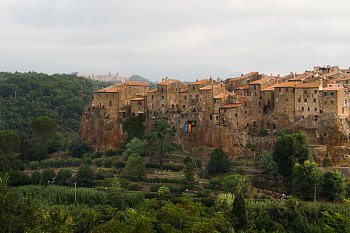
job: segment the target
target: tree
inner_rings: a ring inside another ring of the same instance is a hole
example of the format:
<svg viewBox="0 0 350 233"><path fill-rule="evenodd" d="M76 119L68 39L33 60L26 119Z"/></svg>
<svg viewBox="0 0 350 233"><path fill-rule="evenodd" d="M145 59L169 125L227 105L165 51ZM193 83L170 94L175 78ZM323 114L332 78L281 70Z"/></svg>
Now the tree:
<svg viewBox="0 0 350 233"><path fill-rule="evenodd" d="M126 145L126 149L123 153L124 156L127 156L133 154L137 154L141 155L141 156L145 154L145 145L144 141L141 140L135 137Z"/></svg>
<svg viewBox="0 0 350 233"><path fill-rule="evenodd" d="M259 153L257 160L259 166L264 169L264 172L269 175L277 175L278 173L278 168L277 164L273 158L272 154L265 151L261 151L263 152Z"/></svg>
<svg viewBox="0 0 350 233"><path fill-rule="evenodd" d="M0 131L0 154L10 155L16 152L20 149L21 141L20 137L15 131L9 130L4 130Z"/></svg>
<svg viewBox="0 0 350 233"><path fill-rule="evenodd" d="M160 166L162 170L163 168L163 159L166 153L172 150L172 140L174 135L174 131L171 128L167 120L165 119L156 119L152 122L150 130L147 132L145 136L146 142L147 147L150 152L154 153L159 160Z"/></svg>
<svg viewBox="0 0 350 233"><path fill-rule="evenodd" d="M146 119L144 114L140 114L137 116L132 116L128 118L123 121L123 129L127 132L128 138L128 140L135 138L143 139L145 131L145 124L144 126L145 119Z"/></svg>
<svg viewBox="0 0 350 233"><path fill-rule="evenodd" d="M244 197L242 193L238 193L233 201L232 214L233 225L235 228L242 229L246 226L248 222L247 218L247 214L245 205L245 201Z"/></svg>
<svg viewBox="0 0 350 233"><path fill-rule="evenodd" d="M225 176L222 182L222 185L224 189L230 192L235 195L239 194L240 193L244 195L247 195L249 192L251 188L251 184L249 180L248 180L246 176L238 174L233 174L235 175L229 175Z"/></svg>
<svg viewBox="0 0 350 233"><path fill-rule="evenodd" d="M81 165L83 166L79 167L77 174L75 176L75 181L76 181L78 186L88 187L92 187L95 176L93 170L89 167L91 166L85 165Z"/></svg>
<svg viewBox="0 0 350 233"><path fill-rule="evenodd" d="M324 196L330 200L334 201L335 200L340 200L343 195L345 190L344 187L344 179L342 175L337 171L331 171L324 174L323 181L323 192Z"/></svg>
<svg viewBox="0 0 350 233"><path fill-rule="evenodd" d="M56 177L55 178L55 183L59 185L68 185L68 183L72 176L72 172L70 170L64 169L60 169Z"/></svg>
<svg viewBox="0 0 350 233"><path fill-rule="evenodd" d="M190 159L188 159L186 163L185 172L184 170L185 176L184 183L186 183L189 187L193 187L195 183L194 170L193 161Z"/></svg>
<svg viewBox="0 0 350 233"><path fill-rule="evenodd" d="M225 154L221 148L216 148L211 154L210 159L207 166L208 173L212 175L214 174L221 173L227 173L229 170L229 162L228 158Z"/></svg>
<svg viewBox="0 0 350 233"><path fill-rule="evenodd" d="M124 171L124 175L132 179L138 180L144 176L144 164L143 159L140 155L136 154L134 154L129 156Z"/></svg>
<svg viewBox="0 0 350 233"><path fill-rule="evenodd" d="M42 174L41 184L45 185L48 184L49 184L53 182L56 175L54 170L50 169L45 169Z"/></svg>
<svg viewBox="0 0 350 233"><path fill-rule="evenodd" d="M81 158L86 153L92 152L92 148L88 145L87 144L80 141L75 141L70 145L68 154L71 156Z"/></svg>
<svg viewBox="0 0 350 233"><path fill-rule="evenodd" d="M310 152L308 147L307 138L303 132L287 133L281 133L277 140L273 154L274 160L277 162L280 174L286 177L291 176L293 169L295 163L302 163L310 157Z"/></svg>
<svg viewBox="0 0 350 233"><path fill-rule="evenodd" d="M292 181L293 185L292 186L292 194L299 198L309 200L313 199L315 196L315 194L320 193L322 189L321 182L321 178L322 176L320 171L317 167L317 163L306 160L303 164L297 163L295 165L293 170ZM314 192L316 191L317 193Z"/></svg>
<svg viewBox="0 0 350 233"><path fill-rule="evenodd" d="M47 116L40 116L42 117L37 117L32 121L31 126L32 130L34 134L39 140L42 146L47 146L47 143L48 141L54 134L57 126L55 120Z"/></svg>

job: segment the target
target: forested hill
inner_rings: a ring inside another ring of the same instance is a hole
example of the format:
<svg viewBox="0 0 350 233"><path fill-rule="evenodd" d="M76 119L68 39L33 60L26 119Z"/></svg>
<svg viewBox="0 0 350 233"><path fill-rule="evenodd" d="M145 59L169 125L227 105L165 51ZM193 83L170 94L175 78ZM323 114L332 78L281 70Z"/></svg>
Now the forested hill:
<svg viewBox="0 0 350 233"><path fill-rule="evenodd" d="M48 116L56 120L58 126L57 130L61 132L68 132L73 133L77 132L79 128L80 118L85 104L91 100L93 91L109 84L104 82L89 80L75 75L59 74L47 75L49 74L31 72L25 73L17 73L0 72L0 130L15 130L25 137L30 138L31 131L30 124L31 120L39 116Z"/></svg>

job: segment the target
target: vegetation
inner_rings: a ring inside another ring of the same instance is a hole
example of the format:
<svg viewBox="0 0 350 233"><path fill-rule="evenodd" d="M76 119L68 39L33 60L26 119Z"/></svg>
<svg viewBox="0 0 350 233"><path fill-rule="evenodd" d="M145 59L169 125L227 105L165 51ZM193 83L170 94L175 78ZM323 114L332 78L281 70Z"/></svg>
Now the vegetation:
<svg viewBox="0 0 350 233"><path fill-rule="evenodd" d="M207 168L209 174L226 173L229 171L229 161L227 157L221 148L216 148L211 154L210 159L208 163Z"/></svg>
<svg viewBox="0 0 350 233"><path fill-rule="evenodd" d="M330 200L334 201L335 200L341 200L344 194L344 179L340 173L331 171L324 174L323 181L323 195Z"/></svg>

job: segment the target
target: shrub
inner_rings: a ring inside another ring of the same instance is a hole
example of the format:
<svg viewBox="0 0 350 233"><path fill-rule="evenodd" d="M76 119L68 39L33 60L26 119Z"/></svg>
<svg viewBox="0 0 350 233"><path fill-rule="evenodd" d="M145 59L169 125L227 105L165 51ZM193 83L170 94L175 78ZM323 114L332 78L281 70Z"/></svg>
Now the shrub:
<svg viewBox="0 0 350 233"><path fill-rule="evenodd" d="M251 184L249 180L248 180L246 176L238 174L233 174L235 175L229 175L225 176L222 182L222 186L228 191L236 195L236 194L241 193L246 196L249 192L251 188Z"/></svg>
<svg viewBox="0 0 350 233"><path fill-rule="evenodd" d="M222 178L216 177L213 178L209 180L209 184L211 188L216 189L220 188L220 187L222 183Z"/></svg>
<svg viewBox="0 0 350 233"><path fill-rule="evenodd" d="M68 185L69 181L70 180L72 176L72 172L70 170L64 169L60 169L56 177L55 178L55 183L59 185Z"/></svg>
<svg viewBox="0 0 350 233"><path fill-rule="evenodd" d="M221 148L216 148L211 154L210 159L207 166L208 173L212 175L212 174L221 173L227 173L229 170L229 161L227 157Z"/></svg>
<svg viewBox="0 0 350 233"><path fill-rule="evenodd" d="M129 184L128 182L127 188L128 190L135 191L139 191L140 189L140 187L138 183L134 182L130 182Z"/></svg>
<svg viewBox="0 0 350 233"><path fill-rule="evenodd" d="M103 162L103 167L107 168L111 168L112 166L112 160L110 159L105 159Z"/></svg>
<svg viewBox="0 0 350 233"><path fill-rule="evenodd" d="M139 179L144 176L144 166L143 159L141 156L137 155L130 155L128 159L127 163L123 172L124 175L129 178L134 179Z"/></svg>
<svg viewBox="0 0 350 233"><path fill-rule="evenodd" d="M74 142L73 142L71 146L69 148L69 155L73 157L75 157L82 158L85 153L87 153L92 152L92 148L90 147L86 144L82 142L78 141Z"/></svg>
<svg viewBox="0 0 350 233"><path fill-rule="evenodd" d="M106 157L111 157L116 155L117 154L116 151L110 150L112 149L110 149L106 151L105 154Z"/></svg>
<svg viewBox="0 0 350 233"><path fill-rule="evenodd" d="M42 174L42 177L41 184L45 185L49 184L53 182L56 175L54 171L55 170L49 169L45 169Z"/></svg>
<svg viewBox="0 0 350 233"><path fill-rule="evenodd" d="M278 166L276 162L274 160L272 154L269 153L265 151L260 152L257 159L258 164L262 169L263 167L264 172L269 175L277 175L278 173Z"/></svg>
<svg viewBox="0 0 350 233"><path fill-rule="evenodd" d="M16 171L10 171L9 174L9 185L12 186L17 186L28 185L32 182L31 181L30 177L26 174L22 172Z"/></svg>
<svg viewBox="0 0 350 233"><path fill-rule="evenodd" d="M258 136L264 137L268 136L268 130L265 128L260 128L258 134Z"/></svg>
<svg viewBox="0 0 350 233"><path fill-rule="evenodd" d="M29 163L29 167L31 170L35 170L39 168L40 166L40 162L38 161L32 161Z"/></svg>
<svg viewBox="0 0 350 233"><path fill-rule="evenodd" d="M41 173L38 171L34 171L31 175L31 184L36 185L42 184L41 183Z"/></svg>
<svg viewBox="0 0 350 233"><path fill-rule="evenodd" d="M86 165L82 165L79 169L75 177L75 180L79 186L87 187L91 187L93 186L93 182L95 178L95 176L93 170L89 167L91 166Z"/></svg>
<svg viewBox="0 0 350 233"><path fill-rule="evenodd" d="M330 200L340 200L342 197L344 193L344 180L342 176L339 172L334 172L332 171L325 174L324 173L323 182L323 192L324 196Z"/></svg>

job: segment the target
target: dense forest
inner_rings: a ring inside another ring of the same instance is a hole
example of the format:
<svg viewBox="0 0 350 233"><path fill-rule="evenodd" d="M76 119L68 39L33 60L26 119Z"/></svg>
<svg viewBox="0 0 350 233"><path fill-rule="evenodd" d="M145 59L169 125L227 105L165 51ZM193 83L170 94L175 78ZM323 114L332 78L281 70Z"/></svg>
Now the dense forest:
<svg viewBox="0 0 350 233"><path fill-rule="evenodd" d="M109 232L134 233L162 232L166 233L189 232L195 233L218 232L345 232L350 232L350 183L348 179L325 164L319 165L314 161L305 134L283 129L276 132L276 143L273 151L258 150L254 145L250 145L250 153L235 160L229 160L221 148L199 148L190 153L174 143L175 132L166 119L153 119L146 128L146 117L142 114L124 120L123 127L129 137L118 151L109 150L104 152L94 151L87 145L76 139L80 118L85 104L91 101L93 91L109 84L89 80L72 75L31 73L0 73L0 232ZM208 161L198 155L203 151L210 151ZM268 137L263 132L253 137Z"/></svg>

